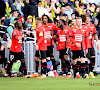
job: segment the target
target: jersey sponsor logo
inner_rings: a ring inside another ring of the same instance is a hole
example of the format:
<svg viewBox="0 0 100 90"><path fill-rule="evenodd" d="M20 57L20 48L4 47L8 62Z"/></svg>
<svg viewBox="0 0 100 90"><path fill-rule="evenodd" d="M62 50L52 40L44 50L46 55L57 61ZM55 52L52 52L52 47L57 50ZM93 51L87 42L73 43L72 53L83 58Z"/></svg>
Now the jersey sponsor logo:
<svg viewBox="0 0 100 90"><path fill-rule="evenodd" d="M91 29L92 31L94 27L90 27Z"/></svg>
<svg viewBox="0 0 100 90"><path fill-rule="evenodd" d="M54 26L47 26L51 28Z"/></svg>
<svg viewBox="0 0 100 90"><path fill-rule="evenodd" d="M22 43L22 38L20 36L18 39L18 43Z"/></svg>
<svg viewBox="0 0 100 90"><path fill-rule="evenodd" d="M92 36L93 32L91 30L89 37L89 39L92 39Z"/></svg>
<svg viewBox="0 0 100 90"><path fill-rule="evenodd" d="M67 32L69 31L65 29L66 30L64 30L66 34Z"/></svg>
<svg viewBox="0 0 100 90"><path fill-rule="evenodd" d="M67 41L66 40L65 35L59 35L59 38L61 42Z"/></svg>
<svg viewBox="0 0 100 90"><path fill-rule="evenodd" d="M84 33L86 31L83 29L80 30Z"/></svg>
<svg viewBox="0 0 100 90"><path fill-rule="evenodd" d="M75 41L82 41L82 35L80 34L75 34Z"/></svg>
<svg viewBox="0 0 100 90"><path fill-rule="evenodd" d="M51 36L50 32L51 33L50 31L46 31L45 34L45 38L49 38Z"/></svg>
<svg viewBox="0 0 100 90"><path fill-rule="evenodd" d="M77 29L71 29L75 32L76 32Z"/></svg>

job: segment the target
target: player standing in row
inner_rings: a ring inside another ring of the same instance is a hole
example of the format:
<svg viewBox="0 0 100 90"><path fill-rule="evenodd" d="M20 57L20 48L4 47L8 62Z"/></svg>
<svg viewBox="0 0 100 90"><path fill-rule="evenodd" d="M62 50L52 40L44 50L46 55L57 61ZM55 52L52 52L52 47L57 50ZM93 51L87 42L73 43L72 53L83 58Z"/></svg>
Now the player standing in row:
<svg viewBox="0 0 100 90"><path fill-rule="evenodd" d="M79 71L79 66L80 68L79 63L79 57L81 60L81 65L82 77L83 79L86 78L85 73L85 69L86 67L85 68L86 65L84 57L85 58L84 52L85 48L87 53L88 49L87 51L88 47L88 43L87 45L88 42L87 37L87 33L85 28L83 27L82 26L82 18L78 17L76 20L76 26L72 27L71 29L71 33L70 38L72 42L71 48L73 56L72 55L73 59L72 57L73 60L72 61L74 74L74 78L80 78ZM87 40L84 40L85 39Z"/></svg>
<svg viewBox="0 0 100 90"><path fill-rule="evenodd" d="M88 42L89 40L89 33L90 29L87 25L86 23L85 25L86 19L86 15L81 15L82 21L82 25L86 30L88 36L87 37ZM88 58L86 57L87 55L87 53L85 53L85 57L86 69L86 78L90 78L89 77L88 74L89 76L89 71Z"/></svg>
<svg viewBox="0 0 100 90"><path fill-rule="evenodd" d="M15 28L12 33L12 43L10 49L10 64L9 62L7 69L9 70L7 70L10 78L11 76L11 71L13 63L17 61L17 60L21 60L22 68L24 72L24 73L22 74L27 75L27 72L24 58L24 53L22 51L22 46L21 48L22 44L22 38L25 36L22 36L22 30L21 32L22 28L22 23L19 21L18 20L15 24Z"/></svg>
<svg viewBox="0 0 100 90"><path fill-rule="evenodd" d="M99 50L99 43L96 29L94 25L92 24L91 23L91 17L89 14L86 18L86 23L88 27L89 29L90 27L89 34L89 39L88 52L87 56L90 61L89 68L89 73L90 71L89 75L93 78L95 78L94 73L93 75L93 71L95 63L95 56L94 43L94 37L97 43L97 47Z"/></svg>
<svg viewBox="0 0 100 90"><path fill-rule="evenodd" d="M43 15L42 18L42 25L45 29L46 36L47 40L47 48L46 55L46 59L49 60L51 59L53 65L53 69L54 71L55 77L58 77L58 75L56 71L56 67L55 62L56 62L54 57L53 54L54 40L53 41L54 35L53 30L58 30L58 28L55 24L51 23L49 23L49 19L50 20L48 16L47 15Z"/></svg>
<svg viewBox="0 0 100 90"><path fill-rule="evenodd" d="M61 78L66 78L66 66L68 69L68 74L67 78L70 78L72 75L70 71L71 66L69 61L68 60L70 52L70 48L71 44L70 46L70 41L69 37L70 29L67 25L66 27L66 22L65 21L61 19L61 20L58 21L58 27L59 29L57 31L56 38L58 38L58 45L59 49L60 57L62 63L62 67L63 75Z"/></svg>

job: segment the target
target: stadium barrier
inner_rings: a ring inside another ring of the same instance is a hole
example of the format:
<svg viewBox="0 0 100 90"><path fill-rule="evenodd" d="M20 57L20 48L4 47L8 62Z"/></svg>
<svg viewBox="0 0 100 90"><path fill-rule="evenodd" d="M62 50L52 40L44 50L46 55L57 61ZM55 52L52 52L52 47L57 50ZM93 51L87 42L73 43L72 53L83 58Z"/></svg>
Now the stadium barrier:
<svg viewBox="0 0 100 90"><path fill-rule="evenodd" d="M23 42L22 45L23 50L25 58L25 60L27 68L28 73L33 74L31 73L35 72L35 60L34 62L35 50L36 52L35 48L36 44L35 46L34 41L25 41L27 42ZM96 60L95 66L94 70L95 72L100 73L100 50L97 50L96 45L96 41L95 44L95 54L96 58L95 56ZM59 58L59 51L56 50L56 44L54 45L54 49L53 53L56 60L60 62L60 64L57 68L57 71L58 73L61 72L61 60ZM9 61L9 49L7 47L7 42L3 41L2 42L2 43L5 47L5 55ZM39 66L39 73L41 69L40 68ZM40 63L41 65L41 62Z"/></svg>

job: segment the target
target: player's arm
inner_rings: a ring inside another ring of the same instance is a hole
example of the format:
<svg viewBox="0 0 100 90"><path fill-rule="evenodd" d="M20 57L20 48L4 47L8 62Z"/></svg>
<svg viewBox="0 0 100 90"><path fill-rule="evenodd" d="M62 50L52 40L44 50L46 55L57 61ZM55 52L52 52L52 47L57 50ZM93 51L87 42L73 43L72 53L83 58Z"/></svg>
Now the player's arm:
<svg viewBox="0 0 100 90"><path fill-rule="evenodd" d="M95 39L97 43L97 47L99 50L99 44L97 32L95 27L93 30L93 34Z"/></svg>
<svg viewBox="0 0 100 90"><path fill-rule="evenodd" d="M85 32L85 41L86 53L88 53L88 44L89 40L88 36L88 32Z"/></svg>
<svg viewBox="0 0 100 90"><path fill-rule="evenodd" d="M70 31L69 33L70 29L67 33L66 39L66 43L69 43L70 41L70 36L69 38Z"/></svg>
<svg viewBox="0 0 100 90"><path fill-rule="evenodd" d="M22 38L22 36L19 36L15 30L13 33L12 31L12 36L16 39L18 40Z"/></svg>
<svg viewBox="0 0 100 90"><path fill-rule="evenodd" d="M73 38L74 34L72 30L71 31L71 32L69 36L70 39L72 43L76 44L75 40Z"/></svg>
<svg viewBox="0 0 100 90"><path fill-rule="evenodd" d="M41 42L42 44L43 38L43 32L42 30L39 34L40 39L39 40L37 44L38 46Z"/></svg>

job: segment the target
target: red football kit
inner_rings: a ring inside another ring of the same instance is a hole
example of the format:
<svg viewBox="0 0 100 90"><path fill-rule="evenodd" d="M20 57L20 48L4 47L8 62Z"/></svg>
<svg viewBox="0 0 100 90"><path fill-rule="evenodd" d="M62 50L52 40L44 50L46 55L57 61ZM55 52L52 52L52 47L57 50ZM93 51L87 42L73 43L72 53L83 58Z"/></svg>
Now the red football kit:
<svg viewBox="0 0 100 90"><path fill-rule="evenodd" d="M62 31L60 28L57 30L58 40L58 47L61 51L61 49L65 49L65 43L67 39L68 41L69 37L70 29L67 25ZM71 45L70 40L67 44L66 42L66 48L70 48Z"/></svg>
<svg viewBox="0 0 100 90"><path fill-rule="evenodd" d="M12 44L10 48L10 51L15 52L22 52L21 43L22 45L22 31L20 31L16 29L14 29L12 33Z"/></svg>
<svg viewBox="0 0 100 90"><path fill-rule="evenodd" d="M88 44L87 39L85 41L85 38L87 38L87 34L86 29L83 27L80 28L82 29L79 29L75 26L71 28L71 32L70 36L71 42L72 40L71 50L77 50L88 49ZM82 46L78 47L76 46L76 43L78 43Z"/></svg>
<svg viewBox="0 0 100 90"><path fill-rule="evenodd" d="M53 30L58 30L58 28L55 24L51 23L47 23L49 24L47 26L43 24L42 24L45 29L46 37L48 39L51 35L53 38ZM52 39L52 44L51 41L51 40L47 40L47 45L47 46L51 46L52 45L50 44L54 45L54 40Z"/></svg>
<svg viewBox="0 0 100 90"><path fill-rule="evenodd" d="M39 26L41 27L38 27L36 32L37 34L37 45L39 46L39 50L46 51L47 49L47 42L45 29L43 26Z"/></svg>
<svg viewBox="0 0 100 90"><path fill-rule="evenodd" d="M89 34L89 44L88 48L92 48L92 45L94 49L94 34L98 33L97 32L95 26L92 24L91 24L86 26L88 26L89 29L90 27Z"/></svg>
<svg viewBox="0 0 100 90"><path fill-rule="evenodd" d="M85 27L87 34L87 39L89 43L89 37L90 27L87 26L87 24L84 24L82 25L84 29ZM89 48L89 44L88 42L88 46ZM85 38L84 40L86 40Z"/></svg>

